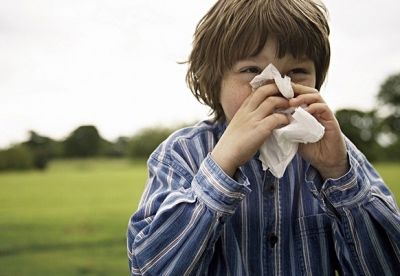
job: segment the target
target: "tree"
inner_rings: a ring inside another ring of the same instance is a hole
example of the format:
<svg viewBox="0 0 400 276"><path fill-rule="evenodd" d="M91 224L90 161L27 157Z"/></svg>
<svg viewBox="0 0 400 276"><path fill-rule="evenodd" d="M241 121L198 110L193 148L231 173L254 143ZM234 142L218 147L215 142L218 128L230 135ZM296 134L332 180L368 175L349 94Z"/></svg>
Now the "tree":
<svg viewBox="0 0 400 276"><path fill-rule="evenodd" d="M115 143L111 144L111 145L105 153L107 157L126 157L128 154L129 149L130 145L129 146L130 140L130 138L121 136L121 137L118 138Z"/></svg>
<svg viewBox="0 0 400 276"><path fill-rule="evenodd" d="M380 159L383 154L381 146L377 142L379 134L379 129L380 123L374 111L367 112L363 112L358 110L350 109L343 109L337 111L335 115L340 125L342 131L366 156L369 160L374 161Z"/></svg>
<svg viewBox="0 0 400 276"><path fill-rule="evenodd" d="M168 137L174 130L167 128L160 128L154 127L156 128L146 128L141 131L131 139L129 148L130 156L133 158L148 158L151 153L156 149L158 145Z"/></svg>
<svg viewBox="0 0 400 276"><path fill-rule="evenodd" d="M55 143L50 138L42 136L33 131L30 131L30 136L29 140L21 144L26 146L31 152L33 157L33 164L35 168L42 170L46 169L48 162L53 155L53 147Z"/></svg>
<svg viewBox="0 0 400 276"><path fill-rule="evenodd" d="M389 76L382 84L381 84L379 93L378 93L377 97L380 104L385 106L391 109L394 113L399 114L400 114L400 73Z"/></svg>
<svg viewBox="0 0 400 276"><path fill-rule="evenodd" d="M384 118L381 125L381 132L385 134L386 136L391 138L387 147L387 153L386 155L388 159L397 161L400 160L400 94L400 73L389 76L384 82L383 82L378 93L377 97L379 104L379 110L384 110L383 114Z"/></svg>
<svg viewBox="0 0 400 276"><path fill-rule="evenodd" d="M80 126L65 140L64 144L65 156L68 157L92 157L96 156L100 153L101 147L101 143L102 139L99 134L97 128L91 125L85 126Z"/></svg>
<svg viewBox="0 0 400 276"><path fill-rule="evenodd" d="M26 170L34 168L34 157L31 150L25 145L19 144L8 149L0 151L0 171L11 170Z"/></svg>

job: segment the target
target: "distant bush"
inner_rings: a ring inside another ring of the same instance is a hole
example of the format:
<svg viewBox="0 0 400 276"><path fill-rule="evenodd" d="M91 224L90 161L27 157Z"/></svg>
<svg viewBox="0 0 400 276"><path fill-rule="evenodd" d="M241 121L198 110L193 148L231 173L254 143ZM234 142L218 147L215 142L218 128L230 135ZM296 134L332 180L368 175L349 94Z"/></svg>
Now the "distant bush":
<svg viewBox="0 0 400 276"><path fill-rule="evenodd" d="M89 125L87 126L82 126L76 129L64 142L64 149L66 157L91 157L98 156L100 153L102 140L96 127Z"/></svg>
<svg viewBox="0 0 400 276"><path fill-rule="evenodd" d="M55 159L70 158L104 157L117 158L122 158L129 157L133 159L147 159L162 141L163 142L173 131L193 124L182 124L171 128L163 127L151 127L140 130L137 134L132 137L119 137L115 142L111 142L101 137L96 127L91 125L80 126L75 130L64 140L54 140L48 137L40 135L34 131L29 132L30 136L28 140L8 149L0 150L0 171L9 170L17 170L34 169L45 170L49 162Z"/></svg>
<svg viewBox="0 0 400 276"><path fill-rule="evenodd" d="M11 170L26 170L34 168L34 157L30 149L23 145L18 145L9 149L0 151L0 171Z"/></svg>
<svg viewBox="0 0 400 276"><path fill-rule="evenodd" d="M151 153L156 149L158 145L166 139L174 130L167 128L148 128L144 129L132 138L129 144L129 156L133 158L143 159L144 158L148 158Z"/></svg>
<svg viewBox="0 0 400 276"><path fill-rule="evenodd" d="M108 142L108 145L105 147L103 147L103 155L107 157L120 158L127 157L129 154L129 148L130 138L121 136L113 143Z"/></svg>
<svg viewBox="0 0 400 276"><path fill-rule="evenodd" d="M363 152L370 161L374 161L381 160L384 155L384 150L378 142L379 130L381 124L380 120L376 115L376 111L371 111L367 112L361 111L354 109L342 109L337 111L336 111L335 115L340 125L342 132L356 145L359 150Z"/></svg>
<svg viewBox="0 0 400 276"><path fill-rule="evenodd" d="M59 143L53 140L48 137L42 136L33 131L30 131L30 136L29 140L21 144L29 149L32 155L33 159L33 165L36 169L45 170L47 167L49 160L56 155L56 148Z"/></svg>

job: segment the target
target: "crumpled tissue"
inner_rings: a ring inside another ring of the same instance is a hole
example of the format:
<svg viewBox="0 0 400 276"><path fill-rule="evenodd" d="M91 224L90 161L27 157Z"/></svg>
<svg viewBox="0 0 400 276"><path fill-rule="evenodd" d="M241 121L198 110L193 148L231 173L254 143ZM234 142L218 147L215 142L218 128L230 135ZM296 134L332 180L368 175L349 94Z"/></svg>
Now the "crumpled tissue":
<svg viewBox="0 0 400 276"><path fill-rule="evenodd" d="M302 108L306 106L303 106L284 109L277 109L273 112L278 112L286 115L290 122L288 125L274 129L271 134L263 144L260 149L260 154L259 159L261 160L264 170L269 169L274 176L278 178L282 177L288 164L289 164L297 152L299 143L315 143L323 137L325 128L310 114ZM294 97L294 92L291 85L291 81L290 77L286 76L282 78L280 73L274 65L269 64L260 75L257 75L250 83L254 91L269 80L274 80L281 94L285 97L289 99Z"/></svg>

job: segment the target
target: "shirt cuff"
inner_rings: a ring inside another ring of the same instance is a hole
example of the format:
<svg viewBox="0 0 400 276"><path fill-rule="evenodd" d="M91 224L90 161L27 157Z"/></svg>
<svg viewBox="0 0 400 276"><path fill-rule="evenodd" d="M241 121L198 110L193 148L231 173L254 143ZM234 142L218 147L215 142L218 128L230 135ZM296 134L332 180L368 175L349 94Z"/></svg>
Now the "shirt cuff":
<svg viewBox="0 0 400 276"><path fill-rule="evenodd" d="M364 172L362 168L356 159L349 153L350 170L343 177L336 179L328 179L324 184L322 188L322 192L325 196L335 208L343 207L347 207L356 205L369 199L370 195L370 189L371 187L367 177Z"/></svg>
<svg viewBox="0 0 400 276"><path fill-rule="evenodd" d="M196 175L192 184L192 187L198 198L204 202L208 206L216 211L231 214L235 212L237 206L251 190L248 188L249 182L246 176L239 170L235 171L234 179L225 174L219 166L215 162L209 154L202 163L197 174Z"/></svg>

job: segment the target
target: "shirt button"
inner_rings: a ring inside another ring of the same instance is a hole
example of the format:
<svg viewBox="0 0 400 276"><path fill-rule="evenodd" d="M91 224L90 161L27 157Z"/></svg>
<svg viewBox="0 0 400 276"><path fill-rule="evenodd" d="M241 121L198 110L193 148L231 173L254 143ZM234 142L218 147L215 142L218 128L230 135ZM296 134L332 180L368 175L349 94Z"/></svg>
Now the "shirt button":
<svg viewBox="0 0 400 276"><path fill-rule="evenodd" d="M268 237L268 241L271 245L275 245L278 241L278 237L275 235L273 234Z"/></svg>
<svg viewBox="0 0 400 276"><path fill-rule="evenodd" d="M269 189L269 193L271 194L274 194L275 190L275 186L274 185L270 185L268 191Z"/></svg>

